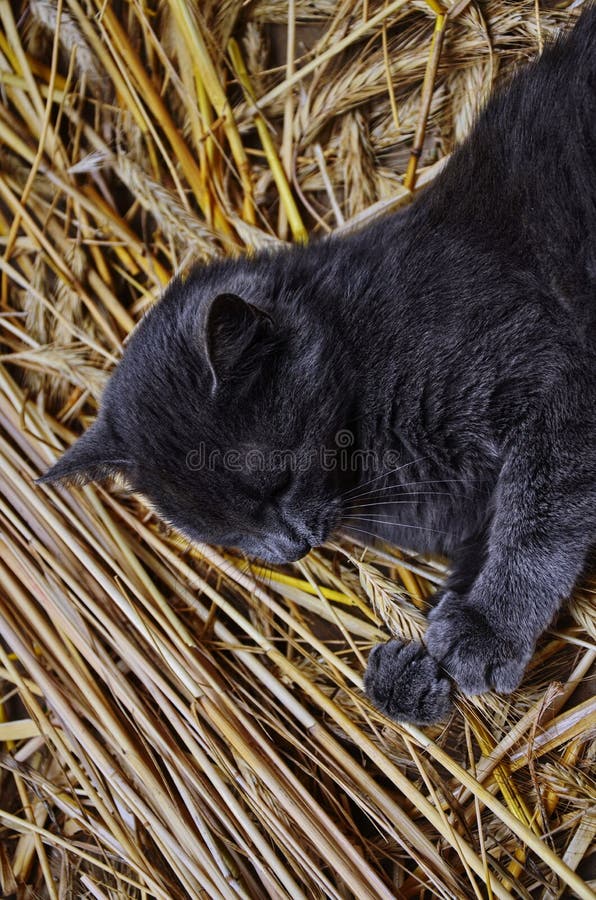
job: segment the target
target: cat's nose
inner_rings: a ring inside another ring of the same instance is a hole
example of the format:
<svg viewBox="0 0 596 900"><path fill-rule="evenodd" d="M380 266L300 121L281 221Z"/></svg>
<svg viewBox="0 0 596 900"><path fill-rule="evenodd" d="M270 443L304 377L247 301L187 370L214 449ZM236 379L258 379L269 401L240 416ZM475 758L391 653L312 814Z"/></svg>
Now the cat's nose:
<svg viewBox="0 0 596 900"><path fill-rule="evenodd" d="M281 564L294 562L302 558L308 554L312 548L312 544L303 539L287 539L279 536L274 540L269 540L262 550L259 555L266 561L275 564Z"/></svg>

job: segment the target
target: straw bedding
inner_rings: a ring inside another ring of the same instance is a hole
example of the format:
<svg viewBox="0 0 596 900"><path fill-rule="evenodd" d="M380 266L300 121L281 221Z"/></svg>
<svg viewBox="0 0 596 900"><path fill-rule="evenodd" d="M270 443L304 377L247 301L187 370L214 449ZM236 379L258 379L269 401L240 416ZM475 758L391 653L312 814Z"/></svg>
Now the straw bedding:
<svg viewBox="0 0 596 900"><path fill-rule="evenodd" d="M386 722L363 698L360 681L368 649L390 633L416 637L424 631L426 600L444 576L448 561L421 559L391 546L370 550L342 540L280 570L263 569L212 548L186 545L119 485L66 491L36 488L32 481L93 418L103 386L128 334L174 272L198 261L361 224L411 199L411 186L430 183L493 85L576 13L518 0L456 1L445 20L436 2L356 0L224 0L106 3L90 0L0 1L0 266L2 358L0 369L0 894L23 897L254 898L525 897L594 897L589 864L596 830L594 758L594 583L586 579L560 620L541 642L526 679L513 697L459 701L448 724L423 731Z"/></svg>

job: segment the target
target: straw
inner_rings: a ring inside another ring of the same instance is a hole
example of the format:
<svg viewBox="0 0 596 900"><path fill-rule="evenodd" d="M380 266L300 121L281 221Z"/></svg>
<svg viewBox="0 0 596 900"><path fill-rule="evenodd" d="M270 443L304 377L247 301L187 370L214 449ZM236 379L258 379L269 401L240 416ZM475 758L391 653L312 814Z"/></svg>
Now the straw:
<svg viewBox="0 0 596 900"><path fill-rule="evenodd" d="M16 20L11 4L0 2L0 269L2 276L0 375L0 892L53 898L338 898L594 897L588 865L596 834L594 760L595 585L589 573L552 629L540 642L526 677L512 697L457 698L449 721L423 730L386 720L362 695L363 668L372 645L393 635L405 640L423 637L432 596L449 571L449 561L339 535L298 564L270 567L218 548L189 544L164 526L142 500L115 484L68 490L34 486L34 480L94 420L105 384L134 327L173 274L210 260L331 233L348 233L399 209L436 178L492 86L578 13L537 7L533 0L442 6L417 0L312 0L146 4L92 0L31 0L28 16Z"/></svg>

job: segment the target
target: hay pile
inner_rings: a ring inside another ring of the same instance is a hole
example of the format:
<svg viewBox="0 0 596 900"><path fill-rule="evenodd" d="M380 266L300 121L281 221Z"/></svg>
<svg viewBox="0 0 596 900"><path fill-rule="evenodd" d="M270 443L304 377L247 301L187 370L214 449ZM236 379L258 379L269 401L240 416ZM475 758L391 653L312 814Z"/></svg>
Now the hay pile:
<svg viewBox="0 0 596 900"><path fill-rule="evenodd" d="M490 696L463 703L444 728L404 729L385 721L361 696L361 675L368 648L391 632L416 637L424 627L425 600L444 576L445 566L388 547L370 551L344 541L281 570L246 568L244 561L203 546L191 548L166 531L136 497L95 487L68 491L35 488L31 482L89 422L124 339L175 271L197 261L358 224L408 201L418 159L418 185L430 182L492 85L573 14L514 0L456 1L445 22L436 3L417 0L222 0L106 3L92 0L32 0L23 6L0 0L0 268L2 357L0 379L0 893L22 897L255 898L525 897L592 896L587 862L596 830L593 764L596 705L588 680L595 655L594 589L586 584L539 648L523 687L509 700Z"/></svg>

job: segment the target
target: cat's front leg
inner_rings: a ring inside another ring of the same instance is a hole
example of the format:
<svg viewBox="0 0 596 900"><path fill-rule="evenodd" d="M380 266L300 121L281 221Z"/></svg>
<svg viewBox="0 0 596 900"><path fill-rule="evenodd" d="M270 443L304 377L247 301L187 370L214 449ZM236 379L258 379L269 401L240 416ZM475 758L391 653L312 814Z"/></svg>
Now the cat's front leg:
<svg viewBox="0 0 596 900"><path fill-rule="evenodd" d="M446 712L446 695L434 689L446 673L465 694L475 695L491 688L508 694L520 683L537 641L571 591L584 566L589 549L596 541L596 391L592 378L568 380L553 397L553 404L517 430L511 441L494 496L494 511L479 572L469 585L465 579L452 579L432 613L425 637L426 650L422 645L384 645L374 650L364 683L370 698L391 717L401 721L438 721ZM399 681L399 687L391 687L392 676ZM418 714L424 703L425 720Z"/></svg>
<svg viewBox="0 0 596 900"><path fill-rule="evenodd" d="M448 590L431 614L425 641L429 651L465 694L475 695L491 688L506 694L517 688L540 635L547 628L570 593L585 564L587 553L596 539L596 464L593 384L579 380L554 396L554 404L517 431L512 442L494 494L494 515L489 533L486 559L470 589L461 593Z"/></svg>

